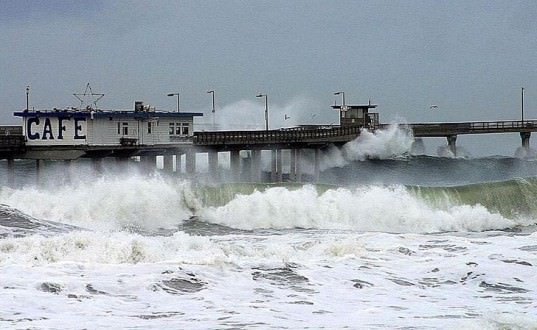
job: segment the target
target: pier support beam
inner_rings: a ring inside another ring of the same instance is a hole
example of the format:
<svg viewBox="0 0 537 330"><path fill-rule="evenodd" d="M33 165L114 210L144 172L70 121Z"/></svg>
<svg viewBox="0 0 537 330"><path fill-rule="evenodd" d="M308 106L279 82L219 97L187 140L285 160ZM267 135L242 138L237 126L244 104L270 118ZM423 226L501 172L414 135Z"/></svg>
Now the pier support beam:
<svg viewBox="0 0 537 330"><path fill-rule="evenodd" d="M295 177L295 181L298 182L302 182L302 178L303 170L302 172L303 154L303 150L301 149L296 149L295 152L296 158Z"/></svg>
<svg viewBox="0 0 537 330"><path fill-rule="evenodd" d="M121 172L127 171L128 169L129 157L116 157L116 161L117 167Z"/></svg>
<svg viewBox="0 0 537 330"><path fill-rule="evenodd" d="M232 179L235 183L240 181L240 151L238 150L232 150L230 153L230 167L231 171Z"/></svg>
<svg viewBox="0 0 537 330"><path fill-rule="evenodd" d="M196 154L194 150L190 149L186 151L185 156L185 171L187 175L191 175L195 173L196 169Z"/></svg>
<svg viewBox="0 0 537 330"><path fill-rule="evenodd" d="M14 159L10 158L8 159L7 160L7 169L8 181L7 183L10 188L15 188L15 164Z"/></svg>
<svg viewBox="0 0 537 330"><path fill-rule="evenodd" d="M41 185L43 182L44 175L43 173L45 169L45 167L44 160L39 160L41 159L37 160L36 161L36 185Z"/></svg>
<svg viewBox="0 0 537 330"><path fill-rule="evenodd" d="M319 180L320 176L320 149L316 148L317 149L314 149L314 181L316 184Z"/></svg>
<svg viewBox="0 0 537 330"><path fill-rule="evenodd" d="M277 149L277 182L282 182L283 180L283 166L282 153L282 149Z"/></svg>
<svg viewBox="0 0 537 330"><path fill-rule="evenodd" d="M92 162L94 171L99 175L102 175L104 171L103 162L103 158L92 158ZM39 165L38 166L39 168Z"/></svg>
<svg viewBox="0 0 537 330"><path fill-rule="evenodd" d="M289 180L294 182L295 181L297 180L297 174L296 169L298 153L299 150L297 149L290 149L290 165L289 176Z"/></svg>
<svg viewBox="0 0 537 330"><path fill-rule="evenodd" d="M177 153L175 157L175 161L176 173L177 175L181 175L182 171L182 165L181 163L182 153Z"/></svg>
<svg viewBox="0 0 537 330"><path fill-rule="evenodd" d="M520 134L522 142L522 146L525 150L526 152L529 151L530 147L530 142L531 132L520 132Z"/></svg>
<svg viewBox="0 0 537 330"><path fill-rule="evenodd" d="M271 176L270 182L276 182L277 176L277 153L275 149L272 149L271 152Z"/></svg>
<svg viewBox="0 0 537 330"><path fill-rule="evenodd" d="M141 156L140 159L140 164L142 168L142 172L145 173L149 173L153 172L156 167L156 156Z"/></svg>
<svg viewBox="0 0 537 330"><path fill-rule="evenodd" d="M163 155L163 171L170 174L173 173L173 155Z"/></svg>
<svg viewBox="0 0 537 330"><path fill-rule="evenodd" d="M261 178L261 150L252 150L251 153L251 176L250 180L253 182L260 182Z"/></svg>
<svg viewBox="0 0 537 330"><path fill-rule="evenodd" d="M72 183L72 180L74 176L75 178L74 171L74 165L73 160L64 160L64 166L65 182L68 183Z"/></svg>
<svg viewBox="0 0 537 330"><path fill-rule="evenodd" d="M449 149L455 157L457 155L456 152L456 145L457 135L451 135L447 136L448 147Z"/></svg>
<svg viewBox="0 0 537 330"><path fill-rule="evenodd" d="M214 181L218 180L218 152L216 151L209 151L208 154L208 170L209 178Z"/></svg>

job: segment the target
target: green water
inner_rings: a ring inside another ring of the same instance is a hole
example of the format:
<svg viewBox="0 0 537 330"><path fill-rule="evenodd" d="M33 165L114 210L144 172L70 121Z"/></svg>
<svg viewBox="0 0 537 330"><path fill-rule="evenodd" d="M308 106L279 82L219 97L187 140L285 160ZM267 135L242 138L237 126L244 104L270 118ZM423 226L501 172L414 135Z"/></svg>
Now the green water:
<svg viewBox="0 0 537 330"><path fill-rule="evenodd" d="M407 191L426 202L430 206L441 209L445 209L454 205L482 205L492 212L498 213L508 218L531 215L537 215L537 178L529 178L504 181L444 187L406 186ZM227 204L238 195L249 195L257 191L261 192L274 187L282 187L292 190L301 189L305 184L297 183L227 183L214 186L200 186L195 189L197 196L204 206L221 206ZM341 188L340 186L324 184L313 185L320 196L328 190Z"/></svg>

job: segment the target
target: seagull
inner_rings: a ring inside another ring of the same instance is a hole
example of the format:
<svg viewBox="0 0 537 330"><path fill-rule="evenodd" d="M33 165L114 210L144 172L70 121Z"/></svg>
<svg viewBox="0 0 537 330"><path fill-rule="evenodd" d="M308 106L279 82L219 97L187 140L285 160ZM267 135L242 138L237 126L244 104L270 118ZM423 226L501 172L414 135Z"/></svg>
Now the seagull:
<svg viewBox="0 0 537 330"><path fill-rule="evenodd" d="M287 114L284 115L284 120L290 119L292 117L287 116Z"/></svg>
<svg viewBox="0 0 537 330"><path fill-rule="evenodd" d="M438 110L438 106L436 105L430 105L429 109L430 108L432 110Z"/></svg>

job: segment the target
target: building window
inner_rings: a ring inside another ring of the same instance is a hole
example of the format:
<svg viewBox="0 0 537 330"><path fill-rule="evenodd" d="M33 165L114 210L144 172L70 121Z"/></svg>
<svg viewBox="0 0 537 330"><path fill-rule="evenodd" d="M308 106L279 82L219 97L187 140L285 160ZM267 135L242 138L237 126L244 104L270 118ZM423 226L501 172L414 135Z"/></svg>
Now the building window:
<svg viewBox="0 0 537 330"><path fill-rule="evenodd" d="M169 135L174 135L174 123L169 123Z"/></svg>
<svg viewBox="0 0 537 330"><path fill-rule="evenodd" d="M127 122L123 122L122 124L123 130L123 135L128 135L128 124Z"/></svg>
<svg viewBox="0 0 537 330"><path fill-rule="evenodd" d="M181 135L181 126L180 126L181 124L179 123L174 124L176 125L175 128L175 135Z"/></svg>
<svg viewBox="0 0 537 330"><path fill-rule="evenodd" d="M186 136L190 135L189 134L189 124L187 123L183 123L182 126L182 134Z"/></svg>
<svg viewBox="0 0 537 330"><path fill-rule="evenodd" d="M148 122L147 125L148 123L147 128L147 132L148 134L152 134L152 122Z"/></svg>
<svg viewBox="0 0 537 330"><path fill-rule="evenodd" d="M117 134L120 135L121 133L121 125L119 121L117 124Z"/></svg>

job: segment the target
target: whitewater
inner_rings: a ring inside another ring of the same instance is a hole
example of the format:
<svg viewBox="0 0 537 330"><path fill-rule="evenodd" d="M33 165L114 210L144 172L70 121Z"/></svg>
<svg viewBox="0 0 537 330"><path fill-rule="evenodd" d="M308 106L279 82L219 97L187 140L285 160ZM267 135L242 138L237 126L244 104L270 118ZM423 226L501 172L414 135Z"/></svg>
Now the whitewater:
<svg viewBox="0 0 537 330"><path fill-rule="evenodd" d="M537 166L534 160L507 157L465 158L411 155L409 137L395 130L377 135L366 135L341 150L329 149L319 183L202 183L157 172L147 175L132 171L85 175L59 184L52 173L47 184L37 186L30 181L14 189L3 185L0 190L0 327L10 329L157 329L168 328L213 329L393 329L526 329L537 328ZM30 166L21 171L32 177Z"/></svg>

